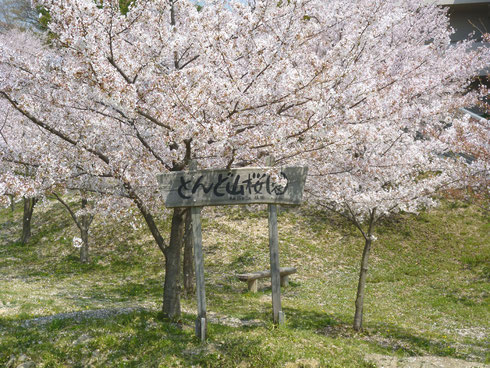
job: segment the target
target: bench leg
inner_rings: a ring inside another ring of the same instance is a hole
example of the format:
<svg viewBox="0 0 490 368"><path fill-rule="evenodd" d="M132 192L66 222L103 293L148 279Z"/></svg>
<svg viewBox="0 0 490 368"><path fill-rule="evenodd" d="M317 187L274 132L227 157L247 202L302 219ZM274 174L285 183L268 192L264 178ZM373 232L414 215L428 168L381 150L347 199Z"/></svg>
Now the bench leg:
<svg viewBox="0 0 490 368"><path fill-rule="evenodd" d="M254 293L256 293L258 290L258 280L256 279L252 280L248 280L248 290Z"/></svg>
<svg viewBox="0 0 490 368"><path fill-rule="evenodd" d="M288 279L288 275L283 275L285 276L281 276L280 281L280 285L283 287L287 287L289 284Z"/></svg>

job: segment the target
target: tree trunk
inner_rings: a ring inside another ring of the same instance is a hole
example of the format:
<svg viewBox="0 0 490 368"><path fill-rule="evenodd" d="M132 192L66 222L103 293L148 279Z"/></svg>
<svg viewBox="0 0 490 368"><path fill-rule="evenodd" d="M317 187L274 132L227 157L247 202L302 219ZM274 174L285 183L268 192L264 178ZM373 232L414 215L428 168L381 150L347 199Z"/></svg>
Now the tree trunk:
<svg viewBox="0 0 490 368"><path fill-rule="evenodd" d="M162 312L164 317L173 320L179 319L181 313L180 306L180 287L181 253L184 228L184 217L185 209L179 208L175 208L173 212L169 245L164 251L166 260L165 267L165 276L163 302Z"/></svg>
<svg viewBox="0 0 490 368"><path fill-rule="evenodd" d="M15 199L13 195L9 195L10 201L10 207L12 214L15 210L15 202L14 198Z"/></svg>
<svg viewBox="0 0 490 368"><path fill-rule="evenodd" d="M29 240L31 237L31 223L34 207L38 199L34 198L28 198L24 197L24 204L23 221L23 225L21 238L20 240L21 244L26 244Z"/></svg>
<svg viewBox="0 0 490 368"><path fill-rule="evenodd" d="M81 214L80 219L79 228L81 233L82 245L80 249L80 261L83 263L89 263L89 229L93 219L93 216L90 214ZM88 202L83 193L82 192L81 208L82 210L86 208Z"/></svg>
<svg viewBox="0 0 490 368"><path fill-rule="evenodd" d="M193 295L195 291L195 273L194 269L193 248L193 241L191 223L191 215L189 209L186 213L185 220L184 247L183 274L183 283L184 291L186 295Z"/></svg>
<svg viewBox="0 0 490 368"><path fill-rule="evenodd" d="M368 268L368 260L371 248L372 240L370 233L366 238L362 257L361 262L361 268L359 278L357 293L355 304L354 330L359 331L362 329L363 313L363 305L365 290Z"/></svg>
<svg viewBox="0 0 490 368"><path fill-rule="evenodd" d="M80 249L80 262L83 263L88 263L89 261L89 241L88 228L82 227L80 230L82 242L82 245Z"/></svg>

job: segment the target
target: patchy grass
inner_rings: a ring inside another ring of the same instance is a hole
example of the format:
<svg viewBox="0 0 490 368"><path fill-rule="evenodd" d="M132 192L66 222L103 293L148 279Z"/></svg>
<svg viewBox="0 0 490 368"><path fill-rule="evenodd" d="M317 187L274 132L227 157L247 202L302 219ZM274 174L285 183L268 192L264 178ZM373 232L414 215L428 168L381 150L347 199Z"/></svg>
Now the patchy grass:
<svg viewBox="0 0 490 368"><path fill-rule="evenodd" d="M206 208L203 212L203 232L208 310L211 316L208 342L202 346L194 336L195 299L183 299L183 318L178 325L158 319L164 274L162 256L139 217L119 221L96 218L92 231L91 264L79 264L77 251L70 243L78 231L59 203L47 201L35 208L32 240L24 247L16 242L20 233L21 209L19 205L13 214L8 208L0 211L0 367L13 358L17 363L23 354L43 367L73 366L116 367L373 367L365 358L369 353L404 357L418 355L436 355L488 363L490 254L489 218L476 207L455 203L414 216L400 215L389 219L377 228L378 239L372 251L365 304L364 331L356 334L351 327L359 262L363 243L356 229L335 216L309 209L285 208L279 215L279 237L281 265L298 267L298 273L290 277L290 286L281 291L287 325L278 329L271 322L270 282L259 280L259 293L246 292L246 284L235 279L235 273L267 269L269 263L267 216L264 206ZM125 313L87 314L88 318L59 318L40 324L36 318L63 313L100 310ZM168 230L169 222L162 218L160 225Z"/></svg>

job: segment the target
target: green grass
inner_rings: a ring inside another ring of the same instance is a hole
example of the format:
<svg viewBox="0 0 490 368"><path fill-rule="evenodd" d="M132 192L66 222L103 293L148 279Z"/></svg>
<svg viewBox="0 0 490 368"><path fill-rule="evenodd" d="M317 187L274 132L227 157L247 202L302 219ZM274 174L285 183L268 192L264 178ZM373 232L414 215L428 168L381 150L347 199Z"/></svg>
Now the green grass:
<svg viewBox="0 0 490 368"><path fill-rule="evenodd" d="M208 312L215 319L210 323L208 343L201 345L194 335L195 299L182 299L183 314L181 324L166 323L159 318L164 275L162 255L152 240L139 217L118 221L96 218L92 229L91 264L79 264L77 250L71 244L72 236L78 236L76 227L60 205L54 202L44 202L34 211L33 238L26 246L18 243L22 213L19 204L13 215L8 208L0 211L0 366L5 365L11 356L26 355L41 367L192 367L372 367L366 356L373 353L402 357L420 355L445 356L480 362L490 362L487 346L489 334L490 228L488 217L477 207L454 202L416 216L403 214L388 219L377 228L378 239L372 251L365 304L364 331L356 334L351 328L359 262L363 243L356 229L335 216L310 209L286 209L279 215L279 237L281 265L298 267L298 273L290 277L290 286L282 290L282 304L288 323L279 329L271 323L270 282L261 280L257 294L246 292L246 284L235 279L234 274L268 268L269 257L268 250L267 214L262 206L206 208L203 212L203 234ZM135 311L102 318L56 319L44 324L26 322L33 318L69 312L102 309L116 310L130 307ZM228 323L219 323L218 319L252 321L251 325L234 327ZM160 225L168 231L169 223L162 216Z"/></svg>

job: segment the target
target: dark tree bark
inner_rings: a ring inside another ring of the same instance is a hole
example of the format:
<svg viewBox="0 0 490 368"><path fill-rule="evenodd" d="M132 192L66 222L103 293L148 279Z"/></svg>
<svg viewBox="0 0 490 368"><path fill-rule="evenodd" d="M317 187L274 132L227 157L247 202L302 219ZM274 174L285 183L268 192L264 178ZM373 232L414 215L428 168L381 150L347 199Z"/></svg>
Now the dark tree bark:
<svg viewBox="0 0 490 368"><path fill-rule="evenodd" d="M368 269L368 260L371 248L372 239L368 238L365 240L365 244L361 261L361 268L359 278L356 298L355 305L354 330L359 331L362 329L363 315L363 305L364 301L365 289L366 282Z"/></svg>
<svg viewBox="0 0 490 368"><path fill-rule="evenodd" d="M184 229L184 219L185 209L179 208L175 208L173 212L169 245L164 251L166 260L165 269L165 278L162 313L164 317L173 320L179 319L181 314L180 305L180 297L181 287L180 283L181 267L181 253Z"/></svg>
<svg viewBox="0 0 490 368"><path fill-rule="evenodd" d="M82 245L80 249L80 262L83 263L89 263L90 259L89 258L89 239L88 228L82 228L80 230L82 242Z"/></svg>
<svg viewBox="0 0 490 368"><path fill-rule="evenodd" d="M82 246L80 250L80 261L83 263L87 263L90 261L89 256L89 229L91 224L93 220L93 215L87 214L83 214L77 222L79 223L78 226L80 230L82 242ZM82 195L81 208L85 209L88 203L87 199Z"/></svg>
<svg viewBox="0 0 490 368"><path fill-rule="evenodd" d="M37 202L37 198L28 198L24 197L24 204L23 221L23 225L21 237L20 242L22 244L26 244L30 240L31 236L31 224L34 207Z"/></svg>
<svg viewBox="0 0 490 368"><path fill-rule="evenodd" d="M363 232L356 220L356 225L360 228L363 235L365 239L365 244L361 260L360 271L357 292L355 304L355 311L354 322L353 326L354 330L358 331L362 330L363 316L363 309L365 290L366 283L368 271L368 261L371 249L373 238L372 232L374 231L375 210L371 211L369 222L369 228L367 233Z"/></svg>
<svg viewBox="0 0 490 368"><path fill-rule="evenodd" d="M13 195L9 195L10 201L10 207L12 214L15 210L15 204L14 197Z"/></svg>
<svg viewBox="0 0 490 368"><path fill-rule="evenodd" d="M184 293L187 295L193 295L195 292L195 275L193 253L193 243L191 223L191 219L190 210L186 211L185 222L184 245L183 275L183 283Z"/></svg>

